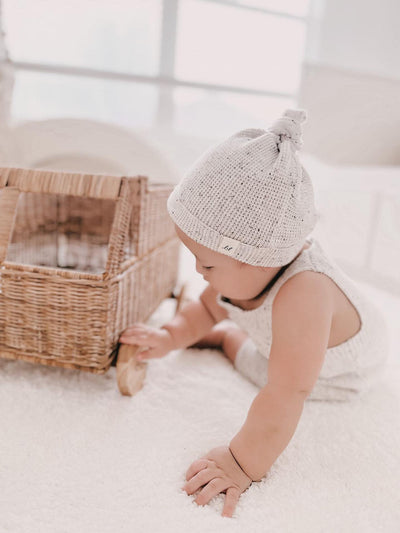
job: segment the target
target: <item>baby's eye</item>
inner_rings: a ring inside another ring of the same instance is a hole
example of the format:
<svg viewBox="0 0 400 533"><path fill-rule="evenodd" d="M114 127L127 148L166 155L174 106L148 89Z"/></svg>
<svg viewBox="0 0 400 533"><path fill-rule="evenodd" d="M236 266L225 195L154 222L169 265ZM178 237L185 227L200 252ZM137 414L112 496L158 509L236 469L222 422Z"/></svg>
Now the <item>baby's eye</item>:
<svg viewBox="0 0 400 533"><path fill-rule="evenodd" d="M203 268L207 269L211 269L214 267L210 266L205 266Z"/></svg>

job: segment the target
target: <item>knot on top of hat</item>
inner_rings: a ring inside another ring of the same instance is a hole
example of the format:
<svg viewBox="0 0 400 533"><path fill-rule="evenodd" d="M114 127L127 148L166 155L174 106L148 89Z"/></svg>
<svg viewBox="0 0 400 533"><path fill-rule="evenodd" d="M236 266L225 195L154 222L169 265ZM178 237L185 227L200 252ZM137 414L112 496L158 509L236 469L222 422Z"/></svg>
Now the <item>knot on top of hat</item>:
<svg viewBox="0 0 400 533"><path fill-rule="evenodd" d="M305 111L301 109L289 109L284 112L282 116L273 123L269 130L276 135L279 136L278 145L285 140L291 141L291 145L295 150L299 150L303 144L301 124L305 121L307 116Z"/></svg>

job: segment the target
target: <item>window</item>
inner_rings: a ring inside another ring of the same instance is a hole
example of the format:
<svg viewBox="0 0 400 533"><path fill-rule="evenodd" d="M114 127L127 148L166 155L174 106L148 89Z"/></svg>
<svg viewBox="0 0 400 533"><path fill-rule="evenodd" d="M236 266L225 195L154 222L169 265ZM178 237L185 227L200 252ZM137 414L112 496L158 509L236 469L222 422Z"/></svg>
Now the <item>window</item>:
<svg viewBox="0 0 400 533"><path fill-rule="evenodd" d="M129 127L150 129L163 126L180 133L211 138L221 136L244 127L263 127L285 108L295 105L305 44L308 0L114 0L34 0L3 0L2 21L9 55L16 68L11 114L14 121L60 117L71 117L97 119Z"/></svg>
<svg viewBox="0 0 400 533"><path fill-rule="evenodd" d="M254 10L239 8L218 3L199 0L184 0L179 11L175 74L177 78L195 82L242 87L250 90L254 89L262 91L294 95L297 89L303 52L305 29L304 25L297 20L284 18Z"/></svg>

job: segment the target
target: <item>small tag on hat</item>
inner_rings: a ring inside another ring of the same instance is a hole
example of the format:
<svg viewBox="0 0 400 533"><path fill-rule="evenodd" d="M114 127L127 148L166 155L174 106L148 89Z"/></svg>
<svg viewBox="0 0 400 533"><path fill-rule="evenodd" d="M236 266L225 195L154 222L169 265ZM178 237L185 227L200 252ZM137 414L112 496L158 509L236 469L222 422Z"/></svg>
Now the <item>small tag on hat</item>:
<svg viewBox="0 0 400 533"><path fill-rule="evenodd" d="M218 252L233 256L240 245L241 244L237 241L228 237L224 236L222 236L218 247Z"/></svg>

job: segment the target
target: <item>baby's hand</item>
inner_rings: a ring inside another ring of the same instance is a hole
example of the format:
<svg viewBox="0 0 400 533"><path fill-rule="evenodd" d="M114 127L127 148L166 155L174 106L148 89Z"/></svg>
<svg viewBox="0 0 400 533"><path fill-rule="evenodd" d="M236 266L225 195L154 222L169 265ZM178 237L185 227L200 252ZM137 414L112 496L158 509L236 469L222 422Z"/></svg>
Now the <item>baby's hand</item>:
<svg viewBox="0 0 400 533"><path fill-rule="evenodd" d="M186 473L186 482L183 488L189 496L201 489L194 502L200 505L208 504L210 500L221 492L225 492L226 494L222 516L232 517L235 508L240 496L251 484L252 480L240 467L231 452L229 446L220 446L213 449L206 455L194 461L190 466Z"/></svg>
<svg viewBox="0 0 400 533"><path fill-rule="evenodd" d="M153 327L137 322L123 331L118 341L124 344L131 344L148 347L148 349L140 352L136 359L141 360L156 358L160 358L164 356L173 349L173 340L170 333L166 329Z"/></svg>

